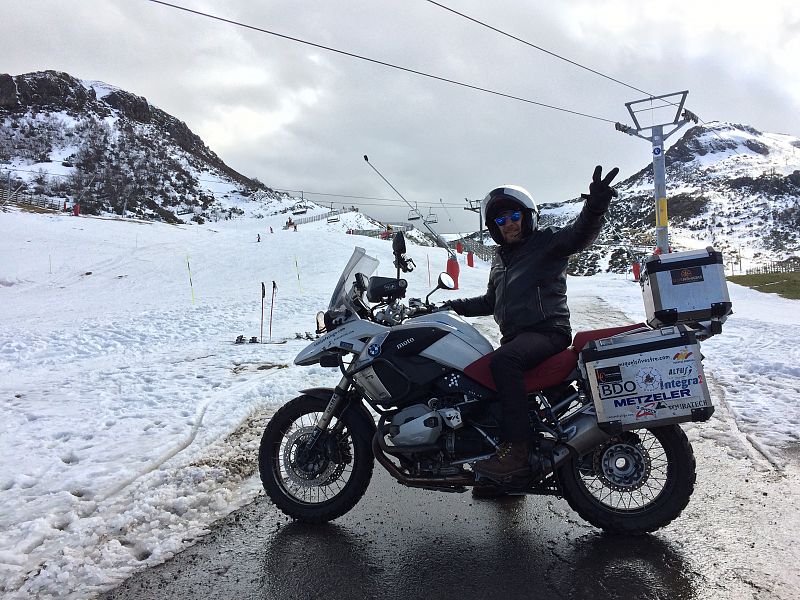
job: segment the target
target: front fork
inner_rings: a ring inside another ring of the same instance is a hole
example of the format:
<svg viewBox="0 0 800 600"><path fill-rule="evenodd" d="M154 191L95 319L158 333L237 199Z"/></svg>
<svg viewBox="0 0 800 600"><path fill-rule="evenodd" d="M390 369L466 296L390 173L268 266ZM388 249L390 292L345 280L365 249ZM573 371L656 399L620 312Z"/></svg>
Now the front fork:
<svg viewBox="0 0 800 600"><path fill-rule="evenodd" d="M306 447L306 451L310 451L314 449L317 443L323 434L328 428L333 417L342 406L350 386L350 382L347 377L343 377L334 389L325 411L315 425L313 432ZM343 422L340 420L334 428L334 433L338 433L344 426Z"/></svg>

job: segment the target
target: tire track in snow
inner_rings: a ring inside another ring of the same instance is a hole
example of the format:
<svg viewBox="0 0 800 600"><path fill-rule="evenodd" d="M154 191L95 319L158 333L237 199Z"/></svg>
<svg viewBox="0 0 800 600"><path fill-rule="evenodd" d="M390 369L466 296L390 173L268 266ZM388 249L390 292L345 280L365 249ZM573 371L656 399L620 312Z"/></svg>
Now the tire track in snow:
<svg viewBox="0 0 800 600"><path fill-rule="evenodd" d="M237 395L256 388L264 379L255 382L248 380L233 385L205 400L199 408L192 428L184 440L165 452L152 462L122 481L100 496L99 500L104 501L116 495L139 479L156 470L169 460L189 447L194 441L199 430L203 425L203 420L209 406L222 395L228 396ZM268 373L263 376L267 377L275 373Z"/></svg>

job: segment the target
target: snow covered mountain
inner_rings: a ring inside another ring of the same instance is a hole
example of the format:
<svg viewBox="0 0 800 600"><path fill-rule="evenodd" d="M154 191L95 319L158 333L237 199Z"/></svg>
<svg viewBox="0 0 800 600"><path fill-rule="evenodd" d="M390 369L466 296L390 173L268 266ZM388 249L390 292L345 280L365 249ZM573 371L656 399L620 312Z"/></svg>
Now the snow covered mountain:
<svg viewBox="0 0 800 600"><path fill-rule="evenodd" d="M304 208L314 212L325 208L274 190L233 170L180 120L155 107L143 98L101 82L79 80L65 73L46 71L14 76L0 73L0 186L70 203L79 199L83 213L126 213L169 222L217 220L246 216L263 217ZM745 266L800 254L800 139L784 134L763 133L746 125L716 122L688 129L666 152L670 239L675 250L713 245L729 259ZM612 204L607 223L596 246L572 259L569 273L588 275L601 271L626 272L633 258L649 253L654 247L653 173L651 164L619 184L620 198ZM563 202L542 205L543 224L563 224L577 213L582 202L577 197Z"/></svg>
<svg viewBox="0 0 800 600"><path fill-rule="evenodd" d="M0 165L3 187L71 203L79 199L82 212L93 214L125 212L147 218L156 218L168 222L216 220L242 215L268 215L289 211L298 204L298 199L273 191L257 180L248 178L227 165L183 122L152 105L144 98L101 82L79 80L66 73L43 71L14 76L0 73ZM314 208L315 204L305 201L303 207Z"/></svg>
<svg viewBox="0 0 800 600"><path fill-rule="evenodd" d="M697 248L712 245L734 261L741 255L743 263L750 264L787 258L800 252L800 139L789 135L764 133L745 125L715 122L690 128L666 153L666 183L669 208L669 229L671 244L676 249ZM651 251L655 244L654 235L655 212L653 170L652 163L616 186L621 196L612 203L607 224L598 240L599 244L575 259L571 269L573 273L588 274L605 270L617 271L628 267L631 256ZM561 224L576 214L582 202L576 198L563 203L543 205L543 224Z"/></svg>

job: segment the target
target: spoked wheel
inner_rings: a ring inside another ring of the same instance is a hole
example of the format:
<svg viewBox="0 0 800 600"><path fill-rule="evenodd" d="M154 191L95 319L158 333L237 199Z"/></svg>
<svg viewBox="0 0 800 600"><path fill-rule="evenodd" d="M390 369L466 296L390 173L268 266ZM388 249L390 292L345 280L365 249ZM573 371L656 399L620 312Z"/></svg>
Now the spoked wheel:
<svg viewBox="0 0 800 600"><path fill-rule="evenodd" d="M259 467L262 483L267 493L280 510L295 519L308 522L325 522L345 514L357 503L367 489L373 470L373 458L369 441L354 434L348 416L339 419L335 417L312 448L310 444L315 428L327 405L327 401L301 395L280 408L268 423L262 438L259 454Z"/></svg>
<svg viewBox="0 0 800 600"><path fill-rule="evenodd" d="M687 504L692 493L696 477L693 450L683 431L677 425L621 433L587 454L570 459L559 471L564 495L571 507L584 519L596 526L610 532L636 534L654 531L678 517Z"/></svg>

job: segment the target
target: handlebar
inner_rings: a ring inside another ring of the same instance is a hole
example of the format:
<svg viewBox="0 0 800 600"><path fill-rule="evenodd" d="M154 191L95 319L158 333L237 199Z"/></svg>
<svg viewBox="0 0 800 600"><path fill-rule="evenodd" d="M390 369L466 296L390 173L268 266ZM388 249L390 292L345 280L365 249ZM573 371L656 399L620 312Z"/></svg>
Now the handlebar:
<svg viewBox="0 0 800 600"><path fill-rule="evenodd" d="M409 317L446 311L451 310L450 306L445 303L440 305L430 304L425 304L419 299L413 299L409 299L408 312Z"/></svg>

